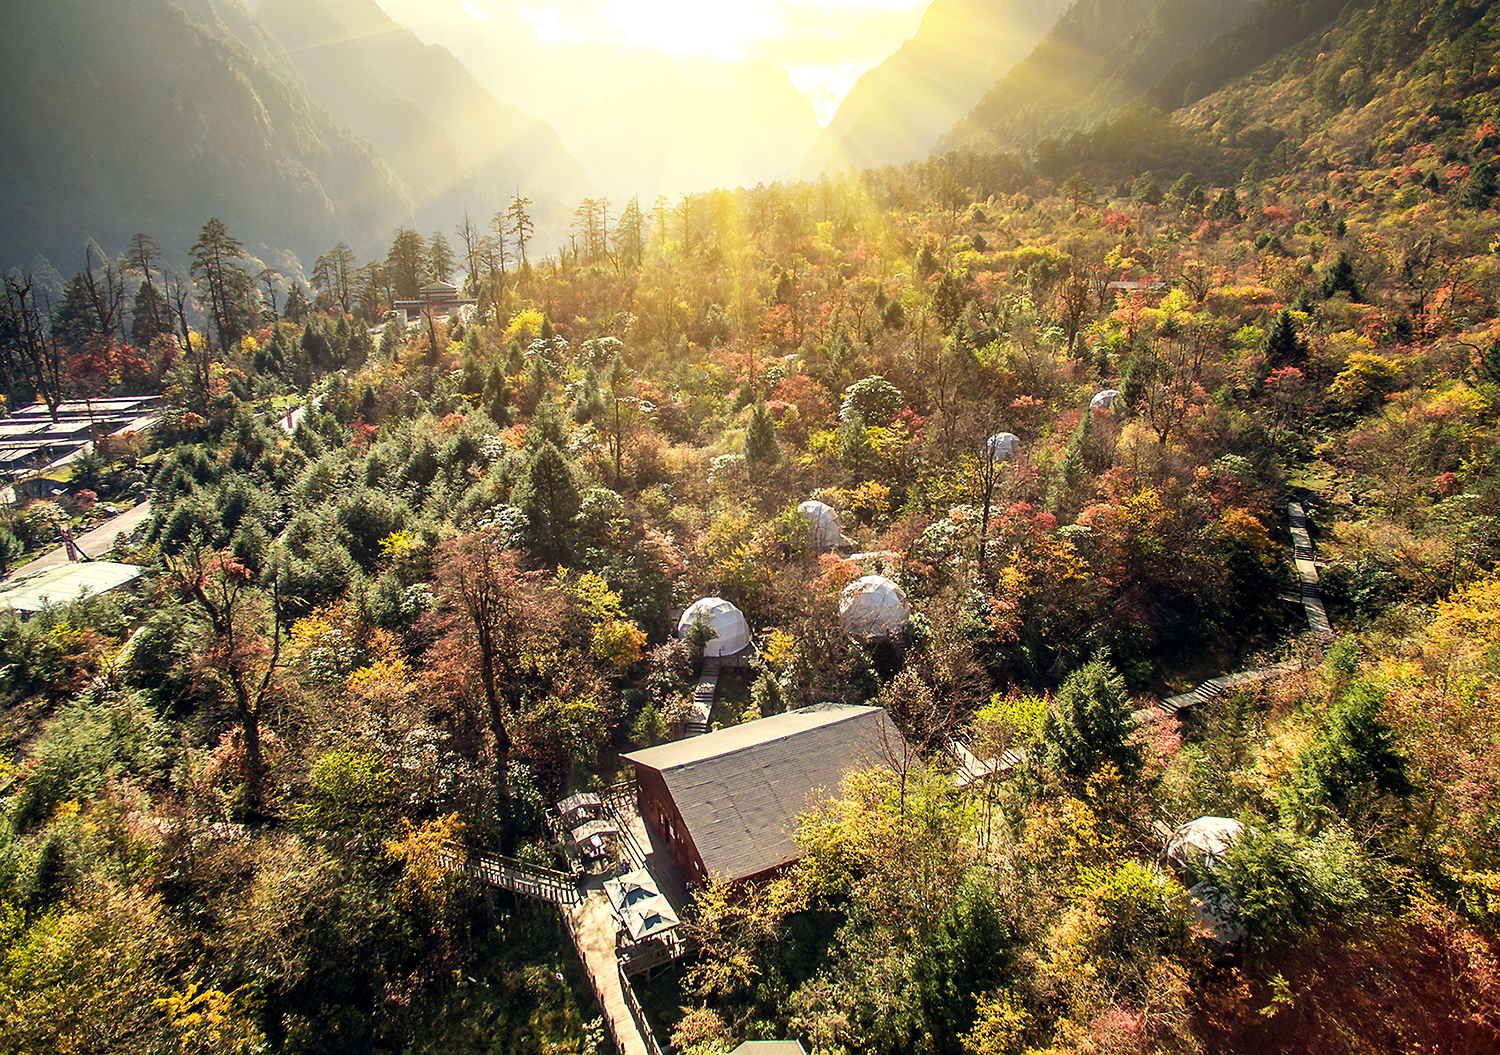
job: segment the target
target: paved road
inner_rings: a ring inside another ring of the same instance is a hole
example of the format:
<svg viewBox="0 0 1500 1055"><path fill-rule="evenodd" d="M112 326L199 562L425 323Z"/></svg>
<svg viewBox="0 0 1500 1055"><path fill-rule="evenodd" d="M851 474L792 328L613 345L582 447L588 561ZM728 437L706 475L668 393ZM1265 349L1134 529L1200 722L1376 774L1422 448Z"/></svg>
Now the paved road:
<svg viewBox="0 0 1500 1055"><path fill-rule="evenodd" d="M91 557L98 557L107 552L113 547L116 536L122 532L128 535L151 515L150 501L143 501L131 509L105 522L98 527L76 538L75 543L83 553ZM68 560L66 548L61 546L32 561L13 570L7 578L38 571L66 564Z"/></svg>

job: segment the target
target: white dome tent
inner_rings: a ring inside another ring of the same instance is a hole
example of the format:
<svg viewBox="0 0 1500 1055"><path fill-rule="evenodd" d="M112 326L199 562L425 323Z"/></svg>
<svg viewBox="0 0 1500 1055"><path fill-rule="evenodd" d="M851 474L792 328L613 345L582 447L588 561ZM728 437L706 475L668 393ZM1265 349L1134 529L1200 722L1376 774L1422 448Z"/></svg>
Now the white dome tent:
<svg viewBox="0 0 1500 1055"><path fill-rule="evenodd" d="M810 541L815 548L832 549L842 541L843 535L835 511L825 503L815 500L808 500L799 504L797 508L810 522Z"/></svg>
<svg viewBox="0 0 1500 1055"><path fill-rule="evenodd" d="M743 613L731 603L719 597L713 596L698 599L684 611L678 623L679 638L686 640L695 624L704 623L715 633L707 643L704 650L704 656L729 656L739 653L750 644L750 631Z"/></svg>
<svg viewBox="0 0 1500 1055"><path fill-rule="evenodd" d="M987 441L987 448L991 456L997 461L1002 462L1009 461L1022 444L1019 437L1009 432L1002 432L991 435Z"/></svg>
<svg viewBox="0 0 1500 1055"><path fill-rule="evenodd" d="M1244 824L1234 819L1206 816L1183 824L1172 833L1159 859L1158 866L1170 870L1187 889L1189 908L1213 939L1223 945L1232 945L1244 938L1246 932L1238 917L1237 907L1232 896L1219 885L1219 868L1230 846L1244 834Z"/></svg>
<svg viewBox="0 0 1500 1055"><path fill-rule="evenodd" d="M1105 389L1095 394L1092 398L1090 403L1091 409L1111 409L1114 401L1120 396L1120 391L1113 389Z"/></svg>
<svg viewBox="0 0 1500 1055"><path fill-rule="evenodd" d="M910 611L904 591L890 579L877 575L866 575L849 584L841 592L839 602L839 618L842 629L852 637L868 641L886 640L898 637L905 633L910 624Z"/></svg>

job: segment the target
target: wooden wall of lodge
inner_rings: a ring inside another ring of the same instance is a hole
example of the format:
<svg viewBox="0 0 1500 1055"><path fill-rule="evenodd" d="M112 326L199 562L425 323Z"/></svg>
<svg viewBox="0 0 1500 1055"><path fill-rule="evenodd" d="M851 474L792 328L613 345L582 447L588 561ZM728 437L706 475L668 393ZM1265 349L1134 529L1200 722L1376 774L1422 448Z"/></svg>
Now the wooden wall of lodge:
<svg viewBox="0 0 1500 1055"><path fill-rule="evenodd" d="M709 878L699 853L668 788L659 771L636 764L637 804L643 819L666 841L674 861L687 877L704 884Z"/></svg>

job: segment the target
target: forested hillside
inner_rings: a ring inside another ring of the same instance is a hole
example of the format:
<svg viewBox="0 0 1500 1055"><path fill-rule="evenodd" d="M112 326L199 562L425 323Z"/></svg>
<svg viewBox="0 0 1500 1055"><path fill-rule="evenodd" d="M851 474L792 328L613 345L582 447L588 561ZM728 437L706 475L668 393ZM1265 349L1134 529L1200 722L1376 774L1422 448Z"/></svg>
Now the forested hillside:
<svg viewBox="0 0 1500 1055"><path fill-rule="evenodd" d="M15 271L0 305L0 378L7 399L159 392L165 416L149 434L115 436L37 485L49 496L0 513L0 565L10 570L115 507L150 502L150 520L112 556L150 569L142 592L90 597L0 624L0 1051L609 1051L600 1012L557 911L452 870L454 848L562 869L543 813L563 796L631 779L619 753L683 737L705 639L677 639L677 613L711 595L741 609L759 647L755 666L721 676L711 723L725 728L823 701L882 705L913 750L847 778L799 818L801 859L768 877L698 888L684 928L696 951L635 982L648 1026L679 1053L726 1055L742 1040L795 1038L816 1053L1393 1052L1494 1050L1500 1029L1500 215L1495 206L1500 27L1490 5L1440 2L1353 4L1231 82L1200 81L1186 109L1128 112L1093 130L1040 141L1033 156L968 152L802 183L578 205L566 245L540 246L526 195L441 237L381 230L378 251L321 244L309 286L255 280L239 240L263 238L247 219L155 236L193 269L170 284L146 235L123 260L91 263L51 305ZM905 592L911 625L898 641L859 641L840 626L841 590L877 571ZM1240 823L1222 850L1161 866L1166 831L1204 816ZM387 312L434 277L465 284L478 303L404 324ZM813 497L833 508L848 544L821 548L797 505ZM1155 706L1222 672L1255 675L1171 714ZM1316 577L1335 633L1310 632L1304 602ZM1307 509L1312 551L1293 553L1288 503ZM105 310L115 289L135 292L132 310Z"/></svg>
<svg viewBox="0 0 1500 1055"><path fill-rule="evenodd" d="M1256 0L1084 0L1073 5L1029 55L1008 70L970 112L937 142L937 151L1033 153L1041 141L1091 129L1133 103L1157 83L1162 71L1194 56L1200 47L1257 12ZM1175 102L1156 105L1170 112Z"/></svg>

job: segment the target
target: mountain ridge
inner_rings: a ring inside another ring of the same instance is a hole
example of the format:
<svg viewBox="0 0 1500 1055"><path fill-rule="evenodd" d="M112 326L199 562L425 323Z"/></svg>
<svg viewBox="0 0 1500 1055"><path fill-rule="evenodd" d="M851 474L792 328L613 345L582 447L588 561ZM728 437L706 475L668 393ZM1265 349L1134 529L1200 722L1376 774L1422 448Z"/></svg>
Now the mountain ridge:
<svg viewBox="0 0 1500 1055"><path fill-rule="evenodd" d="M126 0L101 6L77 0L19 0L10 31L0 43L1 75L11 101L0 126L11 149L0 171L0 189L12 214L0 235L0 260L19 263L40 252L66 270L75 265L89 237L116 251L137 231L149 232L170 255L184 250L209 216L218 216L253 249L285 250L306 260L338 241L373 248L372 234L411 220L414 203L395 175L376 153L241 45L199 25L182 8L162 0Z"/></svg>
<svg viewBox="0 0 1500 1055"><path fill-rule="evenodd" d="M1010 151L1027 157L1045 138L1087 130L1143 96L1173 64L1191 57L1202 46L1252 16L1259 7L1255 0L1078 0L1024 60L1016 64L975 106L939 139L936 150Z"/></svg>
<svg viewBox="0 0 1500 1055"><path fill-rule="evenodd" d="M934 0L925 13L916 34L893 54L858 79L796 171L803 179L855 165L858 169L925 157L942 133L963 116L1014 63L1021 60L1068 9L1068 0L1047 0L1034 4L998 0Z"/></svg>

